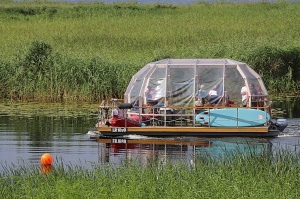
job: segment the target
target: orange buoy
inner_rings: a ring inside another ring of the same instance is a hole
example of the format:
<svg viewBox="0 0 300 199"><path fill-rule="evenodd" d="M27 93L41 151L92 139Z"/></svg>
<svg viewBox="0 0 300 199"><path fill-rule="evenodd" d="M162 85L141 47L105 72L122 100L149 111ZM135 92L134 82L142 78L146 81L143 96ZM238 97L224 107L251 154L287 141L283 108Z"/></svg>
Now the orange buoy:
<svg viewBox="0 0 300 199"><path fill-rule="evenodd" d="M40 159L40 160L43 166L44 165L51 165L53 160L52 156L48 153L46 153L42 155Z"/></svg>

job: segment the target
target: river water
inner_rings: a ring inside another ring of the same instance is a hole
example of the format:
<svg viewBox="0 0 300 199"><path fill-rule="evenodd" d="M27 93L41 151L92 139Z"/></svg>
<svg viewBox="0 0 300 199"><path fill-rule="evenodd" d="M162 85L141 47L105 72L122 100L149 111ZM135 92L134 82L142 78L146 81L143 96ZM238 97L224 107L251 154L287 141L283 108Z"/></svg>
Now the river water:
<svg viewBox="0 0 300 199"><path fill-rule="evenodd" d="M261 149L267 147L273 150L284 148L288 148L293 150L297 150L300 143L300 98L291 99L278 99L273 101L273 111L274 117L281 118L287 118L288 126L282 134L278 137L266 139L264 138L241 138L237 137L223 138L206 138L184 137L177 137L165 139L144 137L141 136L129 137L136 140L131 143L123 143L125 139L114 140L98 142L90 138L87 132L94 130L95 123L97 122L97 104L91 104L86 105L80 104L71 105L59 104L19 104L1 103L0 108L0 171L4 170L8 167L18 167L24 165L40 165L40 158L43 153L50 153L54 159L53 165L63 163L67 165L78 165L88 169L95 165L108 164L118 164L124 160L129 159L138 159L146 163L152 160L169 161L175 162L183 160L191 162L196 156L208 154L214 156L222 155L225 147L228 151L238 148L242 150L249 148Z"/></svg>

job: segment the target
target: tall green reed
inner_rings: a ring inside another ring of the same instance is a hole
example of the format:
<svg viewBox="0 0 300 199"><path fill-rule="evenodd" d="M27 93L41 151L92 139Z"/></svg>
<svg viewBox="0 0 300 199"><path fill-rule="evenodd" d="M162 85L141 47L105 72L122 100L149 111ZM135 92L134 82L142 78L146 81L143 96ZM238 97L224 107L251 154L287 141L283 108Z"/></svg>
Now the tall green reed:
<svg viewBox="0 0 300 199"><path fill-rule="evenodd" d="M299 163L299 154L296 150L280 150L265 148L258 150L253 148L247 153L242 149L238 149L227 151L225 148L223 155L219 157L205 156L197 156L194 163L184 162L172 163L170 160L162 164L159 160L145 164L138 160L126 161L118 165L99 165L95 163L92 169L86 169L81 166L68 164L61 162L54 162L53 169L47 176L39 170L39 166L28 167L9 168L9 166L1 173L0 184L2 196L6 198L25 197L31 197L40 198L45 197L68 198L71 194L73 198L90 198L94 197L109 198L200 198L255 198L263 196L266 198L294 198L298 196L299 172L300 168Z"/></svg>
<svg viewBox="0 0 300 199"><path fill-rule="evenodd" d="M0 68L4 73L0 75L0 81L8 87L0 88L1 97L6 99L21 100L46 100L50 101L73 100L97 101L104 98L113 97L121 98L132 75L148 62L168 58L216 58L225 57L247 62L262 74L269 90L275 93L298 90L299 80L299 53L298 26L291 25L299 22L299 4L286 2L245 4L241 3L196 3L192 5L140 5L136 3L118 3L110 5L101 3L83 3L75 4L46 2L0 3L0 14L3 24L0 29L3 34L0 41ZM38 55L42 62L43 71L30 62L35 60L34 49L38 50L40 45L48 46L50 51L46 58L41 51Z"/></svg>

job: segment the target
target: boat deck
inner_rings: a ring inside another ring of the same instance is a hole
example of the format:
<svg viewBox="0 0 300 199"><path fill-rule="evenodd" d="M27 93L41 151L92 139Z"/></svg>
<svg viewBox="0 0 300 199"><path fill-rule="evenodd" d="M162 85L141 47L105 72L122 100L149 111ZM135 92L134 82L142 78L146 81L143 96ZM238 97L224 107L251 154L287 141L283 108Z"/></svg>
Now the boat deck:
<svg viewBox="0 0 300 199"><path fill-rule="evenodd" d="M212 136L235 136L258 137L272 137L277 136L281 133L277 129L273 129L271 124L267 119L259 126L238 126L239 117L223 118L226 120L237 121L231 126L214 126L199 124L195 119L198 111L202 112L205 111L210 115L210 111L215 109L216 107L173 107L161 107L159 113L153 113L155 112L143 114L124 110L121 115L123 115L120 120L124 120L121 126L112 125L107 121L111 121L111 116L108 112L108 110L112 110L117 107L100 106L99 122L96 124L96 128L99 133L99 135L112 137L132 134L136 135L155 136L203 136L207 137ZM133 114L138 122L139 121L140 126L127 125L132 117ZM237 112L240 107L226 107L227 108L233 109ZM270 107L257 107L257 109L264 109L266 110ZM223 109L224 107L220 106L217 109ZM168 110L170 109L175 110L171 112ZM251 117L247 121L251 122ZM141 109L146 107L137 107ZM153 109L158 107L149 107ZM147 120L143 120L143 118L147 118Z"/></svg>
<svg viewBox="0 0 300 199"><path fill-rule="evenodd" d="M224 128L216 127L201 127L203 126L196 127L190 126L192 127L186 126L170 126L172 127L164 126L156 126L134 127L109 127L104 125L100 125L96 127L99 132L104 136L119 136L131 134L139 135L154 136L240 136L263 137L278 136L280 132L277 130L269 130L269 126L251 127L228 127Z"/></svg>

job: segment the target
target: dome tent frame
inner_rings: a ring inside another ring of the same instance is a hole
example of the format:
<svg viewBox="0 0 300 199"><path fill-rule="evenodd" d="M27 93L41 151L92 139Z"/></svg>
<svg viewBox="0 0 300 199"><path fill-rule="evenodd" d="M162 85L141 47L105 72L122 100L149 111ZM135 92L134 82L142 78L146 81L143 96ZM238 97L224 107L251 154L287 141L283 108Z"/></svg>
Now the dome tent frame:
<svg viewBox="0 0 300 199"><path fill-rule="evenodd" d="M209 91L218 86L219 100L214 103L216 105L227 103L228 98L237 105L241 105L242 101L241 94L241 88L245 85L249 91L249 87L253 85L255 89L260 91L260 96L264 95L264 103L268 103L268 93L261 77L249 66L245 63L229 59L166 59L147 64L138 72L133 76L128 86L124 96L124 103L134 103L140 107L147 104L147 92L150 87L152 91L152 99L162 106L193 106L196 99L195 97L198 89L198 85L204 85L206 93L206 98L209 97ZM249 107L254 106L252 100L257 93L254 94L249 92L248 103Z"/></svg>
<svg viewBox="0 0 300 199"><path fill-rule="evenodd" d="M124 103L116 104L118 99L108 100L103 100L99 107L99 122L95 125L100 135L107 136L139 135L154 136L240 136L271 137L276 136L286 128L287 124L285 119L271 120L271 105L267 91L261 77L250 67L245 63L228 59L166 59L147 64L133 76L124 95ZM109 110L113 110L110 116Z"/></svg>

